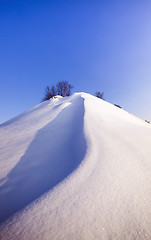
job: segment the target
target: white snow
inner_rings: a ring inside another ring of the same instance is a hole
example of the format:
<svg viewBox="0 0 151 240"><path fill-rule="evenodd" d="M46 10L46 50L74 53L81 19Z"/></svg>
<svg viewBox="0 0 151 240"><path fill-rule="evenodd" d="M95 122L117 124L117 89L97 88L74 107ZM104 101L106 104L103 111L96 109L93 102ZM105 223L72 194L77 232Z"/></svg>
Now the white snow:
<svg viewBox="0 0 151 240"><path fill-rule="evenodd" d="M0 126L0 223L0 239L5 240L35 240L39 239L68 240L91 240L96 239L117 240L151 239L151 230L150 226L151 220L151 125L127 112L116 107L111 104L85 93L77 93L69 97L52 99L37 106L14 118Z"/></svg>

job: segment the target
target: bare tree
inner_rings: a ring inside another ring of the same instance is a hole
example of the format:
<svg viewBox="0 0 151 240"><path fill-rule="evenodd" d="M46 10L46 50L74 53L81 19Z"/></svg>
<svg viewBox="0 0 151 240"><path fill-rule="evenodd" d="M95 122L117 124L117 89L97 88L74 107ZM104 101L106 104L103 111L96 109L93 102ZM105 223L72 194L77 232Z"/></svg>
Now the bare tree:
<svg viewBox="0 0 151 240"><path fill-rule="evenodd" d="M103 93L99 92L96 92L95 95L97 97L104 100L104 93L102 92Z"/></svg>
<svg viewBox="0 0 151 240"><path fill-rule="evenodd" d="M44 101L49 100L51 98L56 95L56 90L54 86L51 87L51 90L49 86L47 86L45 90L45 95L43 99L41 100Z"/></svg>
<svg viewBox="0 0 151 240"><path fill-rule="evenodd" d="M45 90L45 95L43 99L41 100L44 101L49 100L51 97L52 99L52 97L49 86L47 86Z"/></svg>
<svg viewBox="0 0 151 240"><path fill-rule="evenodd" d="M66 96L70 96L71 94L71 90L73 87L72 85L67 82L69 81L61 81L57 83L56 88L54 85L50 88L49 86L46 87L44 99L43 97L42 101L44 101L48 100L54 96L59 95L64 97Z"/></svg>
<svg viewBox="0 0 151 240"><path fill-rule="evenodd" d="M56 93L56 89L54 85L51 87L51 95L53 96L58 95Z"/></svg>
<svg viewBox="0 0 151 240"><path fill-rule="evenodd" d="M66 96L70 96L71 94L71 89L74 87L72 85L67 82L69 81L62 81L58 82L56 86L58 95L60 95L64 97Z"/></svg>

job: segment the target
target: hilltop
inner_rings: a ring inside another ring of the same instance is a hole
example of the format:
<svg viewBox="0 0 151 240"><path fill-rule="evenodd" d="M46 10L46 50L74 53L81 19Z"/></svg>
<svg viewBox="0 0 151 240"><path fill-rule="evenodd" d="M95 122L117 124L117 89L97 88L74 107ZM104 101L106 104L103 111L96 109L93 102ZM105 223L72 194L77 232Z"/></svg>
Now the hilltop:
<svg viewBox="0 0 151 240"><path fill-rule="evenodd" d="M10 239L35 240L39 239L68 240L118 239L131 240L151 239L151 231L150 227L151 217L151 125L129 113L107 102L85 93L75 93L69 97L61 98L54 98L40 104L18 116L0 125L0 223L0 236L2 240Z"/></svg>

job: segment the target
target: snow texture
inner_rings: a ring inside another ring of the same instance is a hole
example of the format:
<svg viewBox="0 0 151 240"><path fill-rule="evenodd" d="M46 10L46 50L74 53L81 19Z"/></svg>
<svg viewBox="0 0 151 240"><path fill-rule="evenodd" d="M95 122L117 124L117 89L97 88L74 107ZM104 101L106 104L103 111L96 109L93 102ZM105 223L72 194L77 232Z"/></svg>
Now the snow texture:
<svg viewBox="0 0 151 240"><path fill-rule="evenodd" d="M95 239L108 240L116 239L133 240L151 239L151 230L150 226L151 220L151 125L140 119L102 100L85 93L77 93L69 97L61 98L54 98L39 105L14 118L0 126L0 239L5 240L39 240L43 239L64 240L91 240Z"/></svg>

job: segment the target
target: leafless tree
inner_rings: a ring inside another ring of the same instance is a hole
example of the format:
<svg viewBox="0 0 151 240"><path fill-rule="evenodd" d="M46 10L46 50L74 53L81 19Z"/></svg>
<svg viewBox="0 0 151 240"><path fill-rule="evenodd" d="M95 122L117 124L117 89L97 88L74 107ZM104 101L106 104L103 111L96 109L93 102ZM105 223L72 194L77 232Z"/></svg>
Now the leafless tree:
<svg viewBox="0 0 151 240"><path fill-rule="evenodd" d="M43 97L42 101L44 101L48 100L54 96L59 95L63 97L68 96L72 95L71 94L71 90L73 87L72 85L67 82L69 81L61 81L57 83L56 88L54 85L50 88L49 86L46 87L44 99Z"/></svg>
<svg viewBox="0 0 151 240"><path fill-rule="evenodd" d="M67 82L69 81L62 81L58 82L56 86L58 95L60 95L64 97L66 96L70 96L71 94L71 89L74 87L72 85Z"/></svg>

